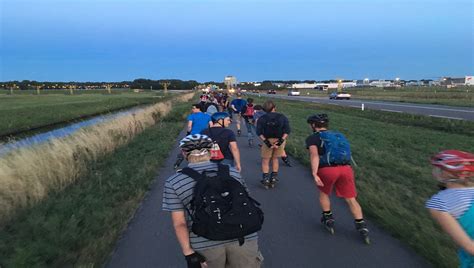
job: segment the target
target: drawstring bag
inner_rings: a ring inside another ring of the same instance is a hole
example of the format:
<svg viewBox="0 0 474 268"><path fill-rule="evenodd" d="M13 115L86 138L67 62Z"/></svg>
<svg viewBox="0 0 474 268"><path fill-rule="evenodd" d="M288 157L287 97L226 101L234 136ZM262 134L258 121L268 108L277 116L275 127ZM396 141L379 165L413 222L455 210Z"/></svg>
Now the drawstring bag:
<svg viewBox="0 0 474 268"><path fill-rule="evenodd" d="M214 142L210 150L211 158L211 160L220 160L224 159L224 156L217 142Z"/></svg>
<svg viewBox="0 0 474 268"><path fill-rule="evenodd" d="M220 147L216 141L214 140L212 132L212 128L209 128L209 131L211 139L213 139L213 144L210 150L211 158L211 160L220 160L224 159L224 156L220 148Z"/></svg>

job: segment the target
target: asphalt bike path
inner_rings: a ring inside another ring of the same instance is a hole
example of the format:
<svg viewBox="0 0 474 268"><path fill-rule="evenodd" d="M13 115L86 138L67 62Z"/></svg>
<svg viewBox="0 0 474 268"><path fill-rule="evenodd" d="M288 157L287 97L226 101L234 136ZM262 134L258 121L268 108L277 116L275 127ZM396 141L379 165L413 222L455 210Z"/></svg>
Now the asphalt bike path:
<svg viewBox="0 0 474 268"><path fill-rule="evenodd" d="M261 184L260 151L256 141L253 147L248 146L245 126L242 127L242 136L237 138L241 154L242 174L253 197L261 203L265 216L265 221L262 229L259 233L259 245L264 258L264 267L431 267L428 263L399 241L375 226L369 219L368 224L370 231L371 245L366 245L359 234L355 230L353 219L343 200L332 198L332 209L335 219L335 234L331 235L320 223L321 212L318 201L318 193L309 168L301 165L290 157L292 167L287 167L280 161L279 183L272 189L264 189ZM165 179L175 173L173 167L178 151L178 141L185 135L183 130L175 146L148 193L123 234L105 267L185 267L185 261L176 238L169 213L161 210L162 195ZM236 132L235 123L230 127ZM185 161L180 167L185 166Z"/></svg>

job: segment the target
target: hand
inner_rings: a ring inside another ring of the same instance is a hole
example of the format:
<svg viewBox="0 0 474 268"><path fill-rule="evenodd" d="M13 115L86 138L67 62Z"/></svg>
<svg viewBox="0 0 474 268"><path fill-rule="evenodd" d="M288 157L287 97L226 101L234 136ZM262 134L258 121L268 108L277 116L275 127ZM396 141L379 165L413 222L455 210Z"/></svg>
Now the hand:
<svg viewBox="0 0 474 268"><path fill-rule="evenodd" d="M191 133L191 131L188 131L187 130L186 135L190 135Z"/></svg>
<svg viewBox="0 0 474 268"><path fill-rule="evenodd" d="M274 144L279 147L280 146L284 143L285 140L283 138L279 138L277 142Z"/></svg>
<svg viewBox="0 0 474 268"><path fill-rule="evenodd" d="M314 178L316 185L320 187L324 187L324 184L318 175L315 175Z"/></svg>
<svg viewBox="0 0 474 268"><path fill-rule="evenodd" d="M190 268L196 268L207 267L207 265L205 257L197 252L195 252L193 253L185 256L186 261L187 263L187 267Z"/></svg>
<svg viewBox="0 0 474 268"><path fill-rule="evenodd" d="M241 167L240 163L235 165L235 169L239 172L241 172Z"/></svg>
<svg viewBox="0 0 474 268"><path fill-rule="evenodd" d="M273 146L267 138L265 141L264 139L264 143L268 148L272 148Z"/></svg>

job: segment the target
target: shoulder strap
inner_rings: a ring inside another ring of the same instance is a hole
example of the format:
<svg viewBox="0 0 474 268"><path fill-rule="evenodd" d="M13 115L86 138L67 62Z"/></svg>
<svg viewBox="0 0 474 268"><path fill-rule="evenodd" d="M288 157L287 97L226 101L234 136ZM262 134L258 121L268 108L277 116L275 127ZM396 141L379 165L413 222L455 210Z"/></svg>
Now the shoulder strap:
<svg viewBox="0 0 474 268"><path fill-rule="evenodd" d="M180 171L181 173L186 175L190 177L196 181L197 182L201 181L202 179L202 175L200 173L193 169L188 167L185 167Z"/></svg>
<svg viewBox="0 0 474 268"><path fill-rule="evenodd" d="M220 178L229 177L230 175L230 169L228 165L224 165L219 163L218 166L218 175Z"/></svg>

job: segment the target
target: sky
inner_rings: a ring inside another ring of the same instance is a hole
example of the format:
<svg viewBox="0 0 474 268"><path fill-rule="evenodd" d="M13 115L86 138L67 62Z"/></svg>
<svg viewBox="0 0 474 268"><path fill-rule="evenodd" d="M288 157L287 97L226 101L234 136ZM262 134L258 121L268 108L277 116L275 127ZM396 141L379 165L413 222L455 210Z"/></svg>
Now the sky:
<svg viewBox="0 0 474 268"><path fill-rule="evenodd" d="M0 0L0 81L21 80L54 81L128 81L139 78L156 79L175 79L205 81L222 81L226 75L235 75L239 81L357 79L369 78L374 79L437 79L442 76L461 77L474 74L474 5L473 0L240 0Z"/></svg>

